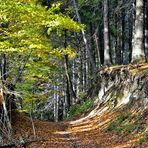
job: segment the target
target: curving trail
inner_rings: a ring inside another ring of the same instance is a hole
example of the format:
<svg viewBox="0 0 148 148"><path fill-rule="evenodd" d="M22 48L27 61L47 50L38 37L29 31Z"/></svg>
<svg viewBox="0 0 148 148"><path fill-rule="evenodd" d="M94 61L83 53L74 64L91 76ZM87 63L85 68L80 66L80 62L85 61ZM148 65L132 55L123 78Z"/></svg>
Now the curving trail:
<svg viewBox="0 0 148 148"><path fill-rule="evenodd" d="M120 137L114 133L105 131L104 129L107 125L108 122L115 117L118 113L119 112L109 112L105 111L97 115L93 113L93 117L91 114L84 118L79 119L79 120L63 122L54 123L50 122L45 122L37 120L34 121L36 132L37 137L35 139L37 140L34 140L33 133L31 125L31 122L29 118L21 114L17 114L17 120L14 126L14 134L17 139L20 135L21 136L25 139L32 139L31 141L26 144L27 148L131 148L135 146L134 144L136 140L136 138L131 135L127 136L129 137L124 137L120 136ZM142 146L141 147L145 148L148 146L146 145Z"/></svg>
<svg viewBox="0 0 148 148"><path fill-rule="evenodd" d="M106 124L100 121L102 120L103 122L105 117L106 118L108 118L108 114L106 117L104 116L106 115L102 116L102 119L99 118L101 117L94 116L96 117L91 117L85 118L71 122L48 123L41 125L40 126L41 131L38 131L38 136L40 137L44 136L45 139L45 136L47 141L40 141L29 145L30 148L34 147L35 148L39 147L42 148L98 148L96 147L101 148L109 147L112 142L112 146L113 145L117 145L116 141L114 140L118 137L112 136L111 132L110 134L106 132L106 133L102 131L101 130L99 126L102 124ZM113 141L115 142L113 144L112 140ZM53 131L50 130L52 129Z"/></svg>

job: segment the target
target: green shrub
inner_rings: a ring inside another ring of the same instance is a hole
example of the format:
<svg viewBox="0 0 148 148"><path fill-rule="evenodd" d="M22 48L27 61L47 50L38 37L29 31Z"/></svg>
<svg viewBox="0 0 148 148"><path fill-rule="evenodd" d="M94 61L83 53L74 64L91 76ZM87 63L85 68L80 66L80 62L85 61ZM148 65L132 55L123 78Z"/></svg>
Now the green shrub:
<svg viewBox="0 0 148 148"><path fill-rule="evenodd" d="M69 111L67 112L66 117L68 119L70 119L79 114L81 114L85 112L93 106L93 101L91 100L85 100L87 101L83 101L79 104L74 105L70 107Z"/></svg>
<svg viewBox="0 0 148 148"><path fill-rule="evenodd" d="M133 123L125 122L126 120L127 122L128 116L129 115L120 114L118 115L117 115L115 119L113 120L115 121L110 122L107 128L107 131L113 131L117 133L115 134L128 133L129 133L133 131L138 128L138 125L137 125Z"/></svg>
<svg viewBox="0 0 148 148"><path fill-rule="evenodd" d="M107 128L107 131L114 131L118 125L117 124L117 123L113 121L111 122L110 122Z"/></svg>
<svg viewBox="0 0 148 148"><path fill-rule="evenodd" d="M116 118L116 121L120 124L128 118L128 116L123 114L119 114Z"/></svg>
<svg viewBox="0 0 148 148"><path fill-rule="evenodd" d="M135 130L136 127L137 126L131 123L130 124L126 124L122 125L122 131L125 133L129 133Z"/></svg>

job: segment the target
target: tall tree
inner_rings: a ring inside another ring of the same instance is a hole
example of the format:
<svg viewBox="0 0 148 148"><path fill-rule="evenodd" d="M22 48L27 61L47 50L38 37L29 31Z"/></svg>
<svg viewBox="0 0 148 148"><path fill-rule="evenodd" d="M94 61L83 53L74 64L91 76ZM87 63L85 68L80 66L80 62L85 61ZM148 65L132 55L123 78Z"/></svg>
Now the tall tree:
<svg viewBox="0 0 148 148"><path fill-rule="evenodd" d="M132 55L132 62L139 60L144 59L145 56L144 51L144 41L143 43L144 35L144 1L142 0L136 0L136 8L135 12L136 11L134 31L135 31L134 33L133 40Z"/></svg>
<svg viewBox="0 0 148 148"><path fill-rule="evenodd" d="M109 37L109 26L108 13L109 9L108 11L108 0L104 0L104 64L107 65L105 64L110 64L111 62L110 56L110 52Z"/></svg>
<svg viewBox="0 0 148 148"><path fill-rule="evenodd" d="M144 38L145 46L144 44L145 48L145 51L146 61L148 61L148 0L144 0L144 13L145 11L144 16L145 14L144 27L145 27L144 30Z"/></svg>

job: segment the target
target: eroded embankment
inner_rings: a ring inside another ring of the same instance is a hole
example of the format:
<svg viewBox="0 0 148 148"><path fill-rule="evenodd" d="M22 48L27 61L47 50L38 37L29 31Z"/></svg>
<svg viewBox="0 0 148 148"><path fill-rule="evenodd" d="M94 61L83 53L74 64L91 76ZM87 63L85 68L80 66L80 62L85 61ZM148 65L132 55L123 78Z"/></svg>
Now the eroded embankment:
<svg viewBox="0 0 148 148"><path fill-rule="evenodd" d="M140 107L146 107L148 104L148 65L146 64L143 64L139 65L135 65L121 66L117 66L106 68L100 71L99 71L98 75L99 83L97 84L98 86L98 98L100 103L107 105L111 108L118 107L122 105L126 105L126 103L128 108L132 103L133 102L139 102Z"/></svg>

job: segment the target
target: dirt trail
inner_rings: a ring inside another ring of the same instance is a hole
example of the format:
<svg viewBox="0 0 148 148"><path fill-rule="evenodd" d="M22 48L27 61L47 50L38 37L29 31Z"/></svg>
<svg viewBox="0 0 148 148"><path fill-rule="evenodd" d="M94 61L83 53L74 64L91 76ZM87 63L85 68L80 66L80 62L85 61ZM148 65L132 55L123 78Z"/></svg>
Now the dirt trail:
<svg viewBox="0 0 148 148"><path fill-rule="evenodd" d="M29 146L30 148L34 147L47 148L98 148L104 148L109 146L112 141L112 145L116 144L116 141L113 139L116 138L109 134L101 131L99 125L99 121L98 117L94 117L92 118L87 118L82 121L77 120L77 122L63 122L54 124L54 125L56 128L51 132L50 127L46 126L46 132L44 130L44 136L49 140L41 142L33 143L30 145ZM42 127L43 130L45 127ZM113 142L114 140L114 144L113 144L112 140ZM52 132L49 134L47 133ZM42 135L41 133L40 137Z"/></svg>
<svg viewBox="0 0 148 148"><path fill-rule="evenodd" d="M34 122L36 130L36 134L37 136L35 141L33 142L34 136L33 138L33 133L31 125L31 122L29 118L21 114L18 114L16 118L17 119L14 126L14 135L15 135L17 139L21 136L27 141L26 139L29 139L33 141L26 144L27 148L135 148L133 147L138 148L140 147L135 147L135 143L136 139L133 135L130 135L125 137L119 136L111 132L108 132L103 129L107 126L107 123L119 113L115 112L105 112L101 114L102 115L92 117L92 116L74 121L60 122L56 123L39 121L40 120L35 120ZM141 145L141 148L145 148L148 147L148 145Z"/></svg>

